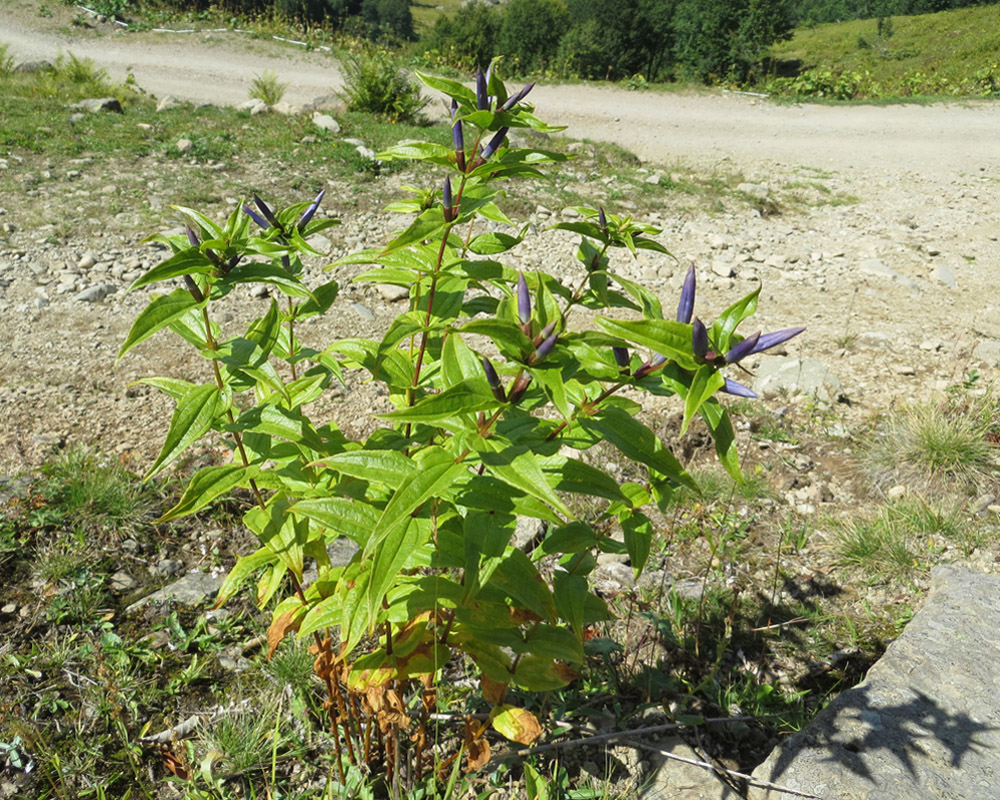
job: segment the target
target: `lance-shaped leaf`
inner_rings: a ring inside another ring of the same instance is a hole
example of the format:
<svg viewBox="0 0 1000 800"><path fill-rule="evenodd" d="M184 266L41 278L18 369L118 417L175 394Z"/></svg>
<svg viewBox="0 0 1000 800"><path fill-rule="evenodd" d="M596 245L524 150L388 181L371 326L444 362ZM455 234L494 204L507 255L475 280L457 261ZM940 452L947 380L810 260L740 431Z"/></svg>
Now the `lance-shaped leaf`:
<svg viewBox="0 0 1000 800"><path fill-rule="evenodd" d="M178 288L169 294L155 297L135 320L117 356L119 360L131 349L169 325L192 309L204 307L206 301L197 301L187 289Z"/></svg>
<svg viewBox="0 0 1000 800"><path fill-rule="evenodd" d="M721 373L709 365L703 365L696 371L686 395L684 413L680 433L682 437L686 432L691 420L705 402L718 390L724 385L725 380Z"/></svg>
<svg viewBox="0 0 1000 800"><path fill-rule="evenodd" d="M691 331L688 326L677 322L653 319L626 321L600 317L596 320L600 327L612 335L638 344L666 357L686 369L693 369L697 366L691 351Z"/></svg>
<svg viewBox="0 0 1000 800"><path fill-rule="evenodd" d="M174 460L188 447L210 430L213 422L221 411L224 404L223 395L215 385L202 385L193 387L178 403L172 416L166 439L158 457L143 479L148 480L160 472Z"/></svg>
<svg viewBox="0 0 1000 800"><path fill-rule="evenodd" d="M720 352L726 352L730 346L730 339L737 326L756 311L758 299L761 287L759 285L756 289L726 309L713 324L711 330L711 339Z"/></svg>
<svg viewBox="0 0 1000 800"><path fill-rule="evenodd" d="M481 411L496 407L497 400L485 382L480 379L463 381L437 394L425 398L412 406L378 416L382 418L400 422L421 423L430 424L445 420L459 414Z"/></svg>
<svg viewBox="0 0 1000 800"><path fill-rule="evenodd" d="M200 470L194 475L184 493L175 505L153 523L158 524L197 512L215 499L237 487L249 485L249 481L254 478L259 471L259 467L255 465L244 467L240 463L208 467Z"/></svg>
<svg viewBox="0 0 1000 800"><path fill-rule="evenodd" d="M242 586L251 575L258 570L275 563L277 558L273 552L266 547L262 547L252 554L240 557L221 584L213 609L218 609L228 601Z"/></svg>
<svg viewBox="0 0 1000 800"><path fill-rule="evenodd" d="M380 510L363 502L348 497L324 497L300 500L289 508L289 512L306 517L335 532L352 540L361 547L366 543L380 516Z"/></svg>
<svg viewBox="0 0 1000 800"><path fill-rule="evenodd" d="M133 282L128 291L136 289L153 283L187 275L202 274L209 274L215 271L216 267L205 254L198 249L192 248L177 253L170 258L153 268Z"/></svg>
<svg viewBox="0 0 1000 800"><path fill-rule="evenodd" d="M716 398L710 398L700 407L699 412L708 427L715 444L716 451L720 461L729 474L739 483L743 483L743 477L741 472L735 435L729 416L722 404Z"/></svg>

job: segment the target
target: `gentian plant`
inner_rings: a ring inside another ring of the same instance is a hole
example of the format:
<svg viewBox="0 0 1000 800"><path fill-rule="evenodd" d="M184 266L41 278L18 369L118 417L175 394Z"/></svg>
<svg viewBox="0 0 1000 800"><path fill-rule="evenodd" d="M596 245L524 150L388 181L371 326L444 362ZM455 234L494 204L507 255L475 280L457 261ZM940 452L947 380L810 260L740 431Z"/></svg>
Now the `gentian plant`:
<svg viewBox="0 0 1000 800"><path fill-rule="evenodd" d="M709 330L693 316L695 271L688 272L675 319L666 319L658 296L614 270L611 254L667 250L653 238L659 230L600 208L578 208L579 220L552 226L579 234L577 277L565 282L543 271L517 272L502 261L526 234L499 208L504 184L565 160L563 154L509 143L510 130L552 131L526 102L531 84L511 95L494 72L479 73L473 90L455 81L420 74L421 81L451 99L452 146L407 142L379 154L379 160L410 159L436 165L443 174L436 186L389 207L414 216L391 241L337 262L369 267L354 280L407 287L409 302L380 339L347 338L321 346L301 341L297 322L330 309L338 294L335 281L309 288L303 280L302 256L315 255L307 239L336 221L315 216L322 198L276 210L255 196L220 225L193 209L179 208L189 225L186 235L152 237L169 245L172 255L135 282L133 288L180 280L182 285L153 299L135 321L119 355L166 328L192 344L208 361L205 383L162 377L145 379L177 401L162 450L146 476L158 475L203 436L215 430L232 445L232 461L199 470L162 522L196 512L239 486L254 498L243 520L261 546L238 560L218 593L221 605L255 577L257 603L274 607L267 640L270 654L289 634L312 639L316 672L327 688L330 727L343 782L343 759L366 764L396 787L432 773L428 728L443 671L459 664L478 675L482 698L492 709L486 722L470 720L458 737L470 769L490 758L489 727L516 743L532 743L542 732L540 720L511 699L519 693L558 689L575 680L584 661L584 630L611 613L587 581L601 552L626 553L637 575L646 563L654 530L647 507L667 504L676 488L695 484L666 444L640 419L640 393L675 396L683 409L683 429L698 415L710 430L720 461L734 478L741 479L733 430L717 391L740 392L722 371L799 331L742 338L735 328L755 311L759 288L723 312ZM393 407L365 439L351 440L332 419L312 419L305 410L349 370L384 385ZM215 309L246 283L265 283L276 295L242 334L224 335ZM602 442L641 466L642 480L619 483L589 455ZM348 565L332 566L326 549L336 539L351 539L358 549ZM537 520L543 533L522 549L513 542L519 517ZM304 571L314 562L319 577L307 586ZM573 498L588 500L586 519Z"/></svg>

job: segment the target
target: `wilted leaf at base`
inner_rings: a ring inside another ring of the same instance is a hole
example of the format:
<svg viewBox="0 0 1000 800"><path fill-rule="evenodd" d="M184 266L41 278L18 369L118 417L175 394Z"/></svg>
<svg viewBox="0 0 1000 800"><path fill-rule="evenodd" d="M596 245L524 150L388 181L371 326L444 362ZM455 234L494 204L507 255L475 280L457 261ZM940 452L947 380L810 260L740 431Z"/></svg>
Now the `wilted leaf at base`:
<svg viewBox="0 0 1000 800"><path fill-rule="evenodd" d="M530 712L525 709L507 705L495 706L491 713L491 723L495 730L508 739L524 745L530 745L541 735L542 729L536 717Z"/></svg>

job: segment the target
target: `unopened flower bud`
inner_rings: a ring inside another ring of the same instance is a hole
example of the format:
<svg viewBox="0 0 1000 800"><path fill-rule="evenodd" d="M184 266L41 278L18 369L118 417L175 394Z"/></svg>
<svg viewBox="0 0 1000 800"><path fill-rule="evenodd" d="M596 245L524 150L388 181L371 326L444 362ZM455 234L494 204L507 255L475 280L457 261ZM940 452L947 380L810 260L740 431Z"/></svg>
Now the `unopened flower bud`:
<svg viewBox="0 0 1000 800"><path fill-rule="evenodd" d="M682 291L677 313L677 321L685 324L690 322L692 317L696 291L696 278L695 269L693 263L687 274L683 284Z"/></svg>
<svg viewBox="0 0 1000 800"><path fill-rule="evenodd" d="M505 126L500 129L491 139L481 152L481 157L484 161L490 157L503 143L506 137L509 128Z"/></svg>
<svg viewBox="0 0 1000 800"><path fill-rule="evenodd" d="M450 177L446 177L444 181L443 190L443 197L444 217L446 222L451 222L454 218L452 189Z"/></svg>
<svg viewBox="0 0 1000 800"><path fill-rule="evenodd" d="M531 319L531 300L529 290L525 279L523 273L519 273L516 290L518 313L519 318L522 324L527 325Z"/></svg>
<svg viewBox="0 0 1000 800"><path fill-rule="evenodd" d="M302 215L297 223L298 231L302 231L304 228L313 217L325 195L325 189L322 189Z"/></svg>
<svg viewBox="0 0 1000 800"><path fill-rule="evenodd" d="M699 318L695 318L692 324L692 349L694 354L697 359L702 360L706 359L708 353L709 341L706 327Z"/></svg>
<svg viewBox="0 0 1000 800"><path fill-rule="evenodd" d="M487 380L492 392L498 401L503 402L507 400L501 381L494 367L488 358L483 357L482 361Z"/></svg>
<svg viewBox="0 0 1000 800"><path fill-rule="evenodd" d="M626 370L630 367L630 358L627 348L621 347L612 347L612 352L616 362L621 369Z"/></svg>

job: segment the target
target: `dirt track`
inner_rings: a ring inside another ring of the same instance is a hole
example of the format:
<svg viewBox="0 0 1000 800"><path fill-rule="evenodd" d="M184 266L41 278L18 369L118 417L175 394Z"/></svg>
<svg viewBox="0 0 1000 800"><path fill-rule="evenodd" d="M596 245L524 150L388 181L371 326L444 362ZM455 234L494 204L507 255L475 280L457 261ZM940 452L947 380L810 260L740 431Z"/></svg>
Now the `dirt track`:
<svg viewBox="0 0 1000 800"><path fill-rule="evenodd" d="M725 159L740 170L767 160L787 167L803 165L844 170L906 173L939 179L981 170L1000 173L1000 103L979 103L924 106L780 106L751 97L714 91L692 94L631 92L616 87L568 86L538 86L531 97L550 122L569 126L574 136L616 142L648 161L668 165L680 159L687 163L716 164ZM6 41L20 60L52 59L61 50L90 58L120 80L131 74L142 88L158 96L170 94L186 100L227 105L243 102L253 76L269 69L290 84L286 100L303 104L338 87L340 77L336 62L329 54L234 33L131 33L110 24L70 32L15 2L0 2L0 41Z"/></svg>

